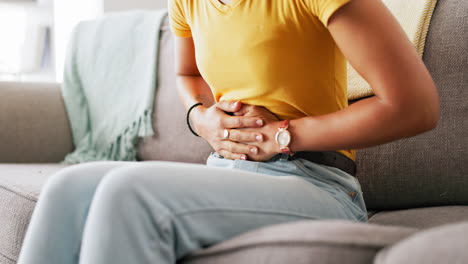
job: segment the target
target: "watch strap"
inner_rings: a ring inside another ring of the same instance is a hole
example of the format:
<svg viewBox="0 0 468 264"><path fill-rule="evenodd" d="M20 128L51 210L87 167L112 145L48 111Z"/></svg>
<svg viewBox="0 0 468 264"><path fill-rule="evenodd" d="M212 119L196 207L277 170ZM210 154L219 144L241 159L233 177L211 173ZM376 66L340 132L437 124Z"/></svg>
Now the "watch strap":
<svg viewBox="0 0 468 264"><path fill-rule="evenodd" d="M280 148L280 152L285 154L294 155L295 153L296 152L292 152L289 148L290 147L282 147L284 148Z"/></svg>
<svg viewBox="0 0 468 264"><path fill-rule="evenodd" d="M289 126L289 119L286 119L282 121L279 128L282 128L287 129Z"/></svg>

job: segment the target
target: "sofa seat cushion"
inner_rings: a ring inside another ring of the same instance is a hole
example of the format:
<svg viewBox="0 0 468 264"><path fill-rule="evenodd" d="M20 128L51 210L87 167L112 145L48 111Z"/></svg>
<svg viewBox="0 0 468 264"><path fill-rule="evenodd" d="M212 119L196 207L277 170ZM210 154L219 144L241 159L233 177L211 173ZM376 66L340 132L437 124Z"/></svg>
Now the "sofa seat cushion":
<svg viewBox="0 0 468 264"><path fill-rule="evenodd" d="M60 169L70 165L60 164L0 164L0 263L15 263L19 254L23 238L30 220L31 215L36 203L41 187L49 176Z"/></svg>
<svg viewBox="0 0 468 264"><path fill-rule="evenodd" d="M411 263L418 264L441 263L461 264L468 263L468 222L459 222L461 223L451 224L429 229L402 240L394 245L378 253L375 264L392 264Z"/></svg>
<svg viewBox="0 0 468 264"><path fill-rule="evenodd" d="M405 210L387 211L377 212L370 217L369 222L377 224L402 226L423 229L461 221L468 221L468 206L444 206L440 207L432 207L411 209Z"/></svg>
<svg viewBox="0 0 468 264"><path fill-rule="evenodd" d="M250 231L215 245L191 253L180 260L180 264L215 264L220 263L227 264L250 263L280 264L289 263L301 264L310 263L322 264L343 263L351 264L355 263L363 264L372 262L376 253L381 249L413 234L417 229L398 227L393 227L339 220L303 220L273 225Z"/></svg>

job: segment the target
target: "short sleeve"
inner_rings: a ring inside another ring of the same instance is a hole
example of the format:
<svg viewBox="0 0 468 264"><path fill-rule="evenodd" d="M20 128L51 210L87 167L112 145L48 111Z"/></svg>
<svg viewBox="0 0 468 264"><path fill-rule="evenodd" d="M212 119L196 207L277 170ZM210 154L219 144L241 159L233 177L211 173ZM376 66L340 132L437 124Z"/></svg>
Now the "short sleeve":
<svg viewBox="0 0 468 264"><path fill-rule="evenodd" d="M328 21L333 14L340 8L352 0L308 0L312 13L326 26L328 25Z"/></svg>
<svg viewBox="0 0 468 264"><path fill-rule="evenodd" d="M173 33L177 36L182 37L190 37L192 36L190 27L187 22L183 7L182 8L181 1L179 0L168 0L168 6L169 18L170 28Z"/></svg>

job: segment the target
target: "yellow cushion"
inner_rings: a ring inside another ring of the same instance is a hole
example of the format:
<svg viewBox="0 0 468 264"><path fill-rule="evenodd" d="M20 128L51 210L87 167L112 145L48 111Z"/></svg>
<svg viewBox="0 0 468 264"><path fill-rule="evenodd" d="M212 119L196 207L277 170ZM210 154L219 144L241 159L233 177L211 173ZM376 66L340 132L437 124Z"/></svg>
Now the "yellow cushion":
<svg viewBox="0 0 468 264"><path fill-rule="evenodd" d="M432 15L438 0L383 0L384 4L389 8L392 13L397 19L417 50L419 55L422 57L424 49L427 34ZM372 95L374 94L369 84L356 72L352 66L348 63L348 99L353 100Z"/></svg>

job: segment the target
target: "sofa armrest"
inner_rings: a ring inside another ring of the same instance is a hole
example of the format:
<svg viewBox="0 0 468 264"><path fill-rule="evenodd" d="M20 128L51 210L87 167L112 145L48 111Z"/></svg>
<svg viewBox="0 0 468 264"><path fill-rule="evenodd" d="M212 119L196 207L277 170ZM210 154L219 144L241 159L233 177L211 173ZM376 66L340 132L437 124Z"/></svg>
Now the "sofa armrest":
<svg viewBox="0 0 468 264"><path fill-rule="evenodd" d="M0 163L41 163L60 162L65 156L65 155L73 150L73 143L71 131L60 89L60 85L55 83L32 83L0 82Z"/></svg>

